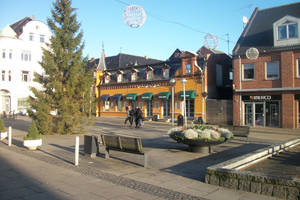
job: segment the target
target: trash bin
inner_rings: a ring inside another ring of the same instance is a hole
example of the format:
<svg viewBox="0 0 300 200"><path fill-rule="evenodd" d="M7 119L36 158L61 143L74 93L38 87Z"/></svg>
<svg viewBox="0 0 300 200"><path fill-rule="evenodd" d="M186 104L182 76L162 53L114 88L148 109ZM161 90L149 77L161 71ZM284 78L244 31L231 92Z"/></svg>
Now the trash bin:
<svg viewBox="0 0 300 200"><path fill-rule="evenodd" d="M181 115L178 115L177 120L177 126L183 126L183 115L179 114Z"/></svg>
<svg viewBox="0 0 300 200"><path fill-rule="evenodd" d="M90 157L96 157L96 156L98 152L98 143L97 138L96 136L86 135L84 137L84 153L90 155Z"/></svg>

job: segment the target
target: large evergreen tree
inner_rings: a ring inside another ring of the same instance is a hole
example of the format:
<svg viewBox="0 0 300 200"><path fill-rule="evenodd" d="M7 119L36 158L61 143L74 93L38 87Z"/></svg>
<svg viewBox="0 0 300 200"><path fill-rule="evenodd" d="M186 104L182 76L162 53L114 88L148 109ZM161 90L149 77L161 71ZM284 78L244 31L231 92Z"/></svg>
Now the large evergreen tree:
<svg viewBox="0 0 300 200"><path fill-rule="evenodd" d="M89 114L89 106L92 96L90 93L93 82L92 71L87 72L85 68L87 64L87 58L83 58L82 53L84 46L82 42L83 33L79 30L80 26L76 19L75 9L71 7L71 0L56 0L51 11L52 17L47 20L48 25L52 31L53 36L50 40L49 49L43 49L43 59L40 64L44 70L44 75L35 74L35 80L42 85L44 89L40 91L34 88L31 89L35 97L30 98L30 105L35 112L29 112L30 116L37 122L37 126L41 134L49 134L53 133L66 134L73 133L75 129L79 127Z"/></svg>

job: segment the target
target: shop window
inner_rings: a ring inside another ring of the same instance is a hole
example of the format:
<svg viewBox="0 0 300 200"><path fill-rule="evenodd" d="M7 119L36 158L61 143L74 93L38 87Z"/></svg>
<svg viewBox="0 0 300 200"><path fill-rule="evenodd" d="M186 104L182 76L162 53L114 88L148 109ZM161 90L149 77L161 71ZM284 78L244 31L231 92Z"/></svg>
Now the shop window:
<svg viewBox="0 0 300 200"><path fill-rule="evenodd" d="M279 62L277 61L273 61L271 62L267 62L266 65L266 79L279 79Z"/></svg>
<svg viewBox="0 0 300 200"><path fill-rule="evenodd" d="M117 101L117 106L118 112L122 112L122 101Z"/></svg>
<svg viewBox="0 0 300 200"><path fill-rule="evenodd" d="M159 102L157 100L155 103L155 109L159 109Z"/></svg>
<svg viewBox="0 0 300 200"><path fill-rule="evenodd" d="M143 106L143 102L139 102L139 108L141 108L142 110Z"/></svg>
<svg viewBox="0 0 300 200"><path fill-rule="evenodd" d="M250 64L244 64L243 67L244 68L243 71L243 80L254 80L254 64L252 63Z"/></svg>
<svg viewBox="0 0 300 200"><path fill-rule="evenodd" d="M185 67L185 74L191 74L191 64L186 64Z"/></svg>
<svg viewBox="0 0 300 200"><path fill-rule="evenodd" d="M109 107L110 103L109 101L105 101L105 111L108 112L109 111Z"/></svg>
<svg viewBox="0 0 300 200"><path fill-rule="evenodd" d="M180 108L180 101L176 101L175 103L175 107L178 111Z"/></svg>
<svg viewBox="0 0 300 200"><path fill-rule="evenodd" d="M115 108L114 107L114 102L110 102L112 103L109 105L111 105L111 109Z"/></svg>
<svg viewBox="0 0 300 200"><path fill-rule="evenodd" d="M300 77L300 59L297 59L297 77Z"/></svg>

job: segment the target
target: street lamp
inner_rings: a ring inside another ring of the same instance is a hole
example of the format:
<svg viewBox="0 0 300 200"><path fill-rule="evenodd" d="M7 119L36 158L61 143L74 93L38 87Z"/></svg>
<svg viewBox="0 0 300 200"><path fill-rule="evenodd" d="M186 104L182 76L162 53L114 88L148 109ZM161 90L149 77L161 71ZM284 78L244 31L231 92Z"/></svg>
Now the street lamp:
<svg viewBox="0 0 300 200"><path fill-rule="evenodd" d="M170 85L172 86L172 126L174 126L174 88L176 81L173 77L170 81Z"/></svg>
<svg viewBox="0 0 300 200"><path fill-rule="evenodd" d="M186 101L185 88L185 84L187 81L187 80L183 78L182 80L181 78L181 82L183 86L183 90L184 104L183 103L184 111L184 117L185 127L187 127L187 123L186 112Z"/></svg>

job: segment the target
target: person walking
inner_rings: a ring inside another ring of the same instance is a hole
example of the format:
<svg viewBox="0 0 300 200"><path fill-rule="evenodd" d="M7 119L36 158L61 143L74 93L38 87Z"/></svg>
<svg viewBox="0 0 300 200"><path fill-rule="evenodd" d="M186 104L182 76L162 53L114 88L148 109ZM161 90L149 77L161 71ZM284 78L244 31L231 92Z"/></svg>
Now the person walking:
<svg viewBox="0 0 300 200"><path fill-rule="evenodd" d="M133 118L132 113L132 109L131 111L130 106L128 106L130 107L126 106L126 119L125 119L123 127L125 127L127 123L128 120L130 124L130 126L132 126L132 116Z"/></svg>
<svg viewBox="0 0 300 200"><path fill-rule="evenodd" d="M140 128L142 125L142 112L140 108L138 106L135 113L136 120L135 118L135 120L136 128Z"/></svg>

